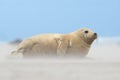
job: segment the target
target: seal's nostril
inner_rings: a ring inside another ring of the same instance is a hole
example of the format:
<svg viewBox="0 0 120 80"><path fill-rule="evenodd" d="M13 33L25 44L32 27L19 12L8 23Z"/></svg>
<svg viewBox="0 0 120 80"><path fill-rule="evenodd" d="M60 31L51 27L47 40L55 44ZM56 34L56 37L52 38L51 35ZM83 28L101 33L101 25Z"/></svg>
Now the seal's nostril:
<svg viewBox="0 0 120 80"><path fill-rule="evenodd" d="M94 35L97 35L97 33L94 33Z"/></svg>

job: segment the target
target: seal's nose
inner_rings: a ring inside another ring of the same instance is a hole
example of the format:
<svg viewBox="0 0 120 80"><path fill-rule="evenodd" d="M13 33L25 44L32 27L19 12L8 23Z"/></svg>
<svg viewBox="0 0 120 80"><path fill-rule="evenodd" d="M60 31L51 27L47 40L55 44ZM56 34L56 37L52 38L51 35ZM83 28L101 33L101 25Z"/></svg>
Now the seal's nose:
<svg viewBox="0 0 120 80"><path fill-rule="evenodd" d="M94 33L95 36L97 36L97 33Z"/></svg>

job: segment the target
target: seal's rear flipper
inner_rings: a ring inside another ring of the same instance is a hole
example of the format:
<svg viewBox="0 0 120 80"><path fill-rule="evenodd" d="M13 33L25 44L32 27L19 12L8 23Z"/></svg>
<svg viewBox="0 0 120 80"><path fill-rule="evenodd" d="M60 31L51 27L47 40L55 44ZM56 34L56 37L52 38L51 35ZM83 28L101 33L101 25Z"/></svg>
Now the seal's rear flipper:
<svg viewBox="0 0 120 80"><path fill-rule="evenodd" d="M24 49L20 48L20 49L15 50L11 52L10 53L9 57L16 58L24 56L23 55Z"/></svg>

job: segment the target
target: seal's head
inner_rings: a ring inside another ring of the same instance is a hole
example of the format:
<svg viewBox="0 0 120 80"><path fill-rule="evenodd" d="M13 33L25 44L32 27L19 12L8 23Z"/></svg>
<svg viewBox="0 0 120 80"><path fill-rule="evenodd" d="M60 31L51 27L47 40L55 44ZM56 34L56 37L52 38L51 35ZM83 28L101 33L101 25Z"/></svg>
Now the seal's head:
<svg viewBox="0 0 120 80"><path fill-rule="evenodd" d="M88 44L91 44L97 37L97 33L96 33L91 30L87 28L82 28L76 31L78 37L79 37L83 40Z"/></svg>

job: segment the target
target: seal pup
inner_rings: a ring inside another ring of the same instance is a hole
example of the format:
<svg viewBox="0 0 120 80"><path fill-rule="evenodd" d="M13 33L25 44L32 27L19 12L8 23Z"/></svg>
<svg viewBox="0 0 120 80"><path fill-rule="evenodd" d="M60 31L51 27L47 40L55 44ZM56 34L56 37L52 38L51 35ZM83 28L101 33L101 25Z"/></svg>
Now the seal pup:
<svg viewBox="0 0 120 80"><path fill-rule="evenodd" d="M83 57L87 55L91 46L91 45L93 42L97 37L97 33L94 32L88 28L82 28L78 30L68 34L43 34L31 37L23 41L19 44L18 49L12 52L12 54L17 54L22 53L23 57L30 57L47 56L76 56Z"/></svg>

